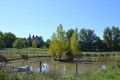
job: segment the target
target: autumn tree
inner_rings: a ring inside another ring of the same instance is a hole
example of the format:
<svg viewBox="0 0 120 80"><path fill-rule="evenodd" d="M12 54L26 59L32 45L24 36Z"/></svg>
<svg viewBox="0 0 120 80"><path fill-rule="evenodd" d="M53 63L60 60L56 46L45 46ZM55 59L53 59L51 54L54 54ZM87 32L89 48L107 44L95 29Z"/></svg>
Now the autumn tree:
<svg viewBox="0 0 120 80"><path fill-rule="evenodd" d="M52 39L50 43L50 46L48 52L55 58L59 57L57 58L61 59L62 56L63 58L64 53L65 55L66 50L69 45L69 43L68 43L66 38L65 35L65 30L64 32L63 28L61 24L57 27L56 33L53 34Z"/></svg>
<svg viewBox="0 0 120 80"><path fill-rule="evenodd" d="M70 47L74 58L77 57L81 57L79 55L81 54L79 48L80 44L79 43L78 36L78 32L77 27L74 33L73 33L71 38L70 39Z"/></svg>

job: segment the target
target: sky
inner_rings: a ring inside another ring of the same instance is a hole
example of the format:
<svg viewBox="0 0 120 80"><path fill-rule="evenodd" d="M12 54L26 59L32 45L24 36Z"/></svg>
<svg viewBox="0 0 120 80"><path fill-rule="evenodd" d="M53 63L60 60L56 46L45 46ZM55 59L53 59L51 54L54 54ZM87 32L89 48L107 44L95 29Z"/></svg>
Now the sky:
<svg viewBox="0 0 120 80"><path fill-rule="evenodd" d="M26 38L30 35L28 34L42 36L45 42L48 39L50 39L54 31L55 33L58 25L59 27L59 24L62 24L64 30L66 31L69 29L73 29L78 28L78 31L83 28L90 29L94 30L96 35L103 39L103 32L106 27L110 27L110 29L113 25L120 28L120 0L0 0L0 31L4 32L3 33L7 32L11 32L15 34L17 38L18 37L24 37Z"/></svg>

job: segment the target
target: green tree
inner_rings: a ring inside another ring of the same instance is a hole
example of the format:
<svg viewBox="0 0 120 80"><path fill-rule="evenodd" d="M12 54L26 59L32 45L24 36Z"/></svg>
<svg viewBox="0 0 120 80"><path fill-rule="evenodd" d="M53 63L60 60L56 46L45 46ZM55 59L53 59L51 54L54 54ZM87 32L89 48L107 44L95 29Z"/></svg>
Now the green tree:
<svg viewBox="0 0 120 80"><path fill-rule="evenodd" d="M74 30L73 29L69 29L66 33L67 41L70 42L70 37L71 39L73 32L74 34Z"/></svg>
<svg viewBox="0 0 120 80"><path fill-rule="evenodd" d="M109 27L105 28L104 33L104 40L107 45L107 50L110 51L116 51L120 50L119 46L120 48L120 42L119 44L120 40L120 32L119 27L115 27L113 25L111 30Z"/></svg>
<svg viewBox="0 0 120 80"><path fill-rule="evenodd" d="M119 46L120 47L119 43L120 41L120 32L119 27L114 27L113 25L112 30L112 50L117 51L119 51L120 50Z"/></svg>
<svg viewBox="0 0 120 80"><path fill-rule="evenodd" d="M57 29L56 33L53 33L52 39L50 43L50 46L48 51L53 57L54 55L54 58L58 57L60 60L61 58L65 53L67 48L68 48L69 44L67 41L66 37L65 36L65 30L64 32L63 28L61 24L57 27Z"/></svg>
<svg viewBox="0 0 120 80"><path fill-rule="evenodd" d="M37 48L38 43L35 39L32 43L32 48L33 46L34 50Z"/></svg>
<svg viewBox="0 0 120 80"><path fill-rule="evenodd" d="M6 48L11 48L14 41L15 41L16 37L14 34L9 32L10 33L4 33L4 40Z"/></svg>
<svg viewBox="0 0 120 80"><path fill-rule="evenodd" d="M83 28L83 30L82 28L79 34L80 42L81 44L80 49L84 51L91 51L95 50L94 47L95 49L96 37L97 37L94 32L94 30L86 29Z"/></svg>
<svg viewBox="0 0 120 80"><path fill-rule="evenodd" d="M18 49L18 53L19 51L19 50L25 47L25 45L23 41L21 40L23 39L16 39L13 44L13 47Z"/></svg>
<svg viewBox="0 0 120 80"><path fill-rule="evenodd" d="M31 34L29 34L28 43L28 47L32 47L32 45Z"/></svg>
<svg viewBox="0 0 120 80"><path fill-rule="evenodd" d="M113 51L112 50L112 31L108 26L106 29L105 27L104 33L104 37L103 35L104 40L107 45L107 50Z"/></svg>
<svg viewBox="0 0 120 80"><path fill-rule="evenodd" d="M77 57L81 57L79 55L81 54L79 49L80 43L79 45L78 35L77 31L78 33L77 27L74 33L73 33L71 38L70 39L70 47L74 58Z"/></svg>
<svg viewBox="0 0 120 80"><path fill-rule="evenodd" d="M3 34L4 33L0 32L0 49L4 48L4 45Z"/></svg>

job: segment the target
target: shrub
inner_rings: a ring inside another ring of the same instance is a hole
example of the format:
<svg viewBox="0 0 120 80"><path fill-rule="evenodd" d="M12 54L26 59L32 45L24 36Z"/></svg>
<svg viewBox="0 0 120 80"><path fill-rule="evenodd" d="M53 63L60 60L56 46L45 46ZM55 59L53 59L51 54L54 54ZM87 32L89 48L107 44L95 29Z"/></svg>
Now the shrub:
<svg viewBox="0 0 120 80"><path fill-rule="evenodd" d="M0 62L5 61L6 61L6 58L2 55L0 55Z"/></svg>
<svg viewBox="0 0 120 80"><path fill-rule="evenodd" d="M28 59L28 55L26 53L25 55L21 55L23 59Z"/></svg>

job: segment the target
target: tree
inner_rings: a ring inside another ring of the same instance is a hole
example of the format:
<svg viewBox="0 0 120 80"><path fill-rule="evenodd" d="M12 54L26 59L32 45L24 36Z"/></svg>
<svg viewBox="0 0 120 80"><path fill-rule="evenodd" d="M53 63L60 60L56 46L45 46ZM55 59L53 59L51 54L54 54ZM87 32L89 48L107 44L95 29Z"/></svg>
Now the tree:
<svg viewBox="0 0 120 80"><path fill-rule="evenodd" d="M10 33L4 33L4 41L7 49L8 48L12 48L12 45L16 38L16 36L12 33L8 32Z"/></svg>
<svg viewBox="0 0 120 80"><path fill-rule="evenodd" d="M32 48L33 46L34 50L37 48L38 43L35 39L32 43Z"/></svg>
<svg viewBox="0 0 120 80"><path fill-rule="evenodd" d="M71 39L73 32L74 34L74 30L73 29L69 29L66 33L67 41L70 42L70 37Z"/></svg>
<svg viewBox="0 0 120 80"><path fill-rule="evenodd" d="M81 44L80 49L84 51L92 51L96 49L94 49L95 47L96 37L97 37L94 32L94 30L86 29L84 28L83 30L82 28L79 34L80 42Z"/></svg>
<svg viewBox="0 0 120 80"><path fill-rule="evenodd" d="M49 48L49 42L44 42L44 47Z"/></svg>
<svg viewBox="0 0 120 80"><path fill-rule="evenodd" d="M59 57L57 58L61 59L61 57L65 54L66 50L69 45L69 43L68 43L66 38L65 35L65 30L64 32L63 28L61 24L57 27L56 33L53 33L52 39L50 43L50 46L48 51L54 58Z"/></svg>
<svg viewBox="0 0 120 80"><path fill-rule="evenodd" d="M0 32L0 49L4 48L4 45L3 34L4 33Z"/></svg>
<svg viewBox="0 0 120 80"><path fill-rule="evenodd" d="M25 47L25 45L23 41L21 40L23 39L16 39L13 44L13 47L18 49L18 53L19 51L19 50Z"/></svg>
<svg viewBox="0 0 120 80"><path fill-rule="evenodd" d="M77 27L74 33L73 33L71 38L70 39L70 47L74 58L77 57L81 57L77 55L81 54L80 53L79 46L80 46L78 38L78 34L77 31L78 33Z"/></svg>
<svg viewBox="0 0 120 80"><path fill-rule="evenodd" d="M105 27L104 33L104 37L103 35L104 40L107 45L107 50L112 51L112 31L108 26L106 29Z"/></svg>
<svg viewBox="0 0 120 80"><path fill-rule="evenodd" d="M32 45L31 34L29 34L28 43L28 47L32 47Z"/></svg>
<svg viewBox="0 0 120 80"><path fill-rule="evenodd" d="M104 40L107 45L107 49L110 51L119 51L120 50L119 46L120 47L119 43L120 45L119 41L120 43L120 32L119 27L115 27L113 25L111 30L108 26L104 31Z"/></svg>
<svg viewBox="0 0 120 80"><path fill-rule="evenodd" d="M114 27L113 25L112 30L112 50L117 51L119 51L120 50L119 46L120 47L119 43L120 41L120 32L119 27Z"/></svg>

